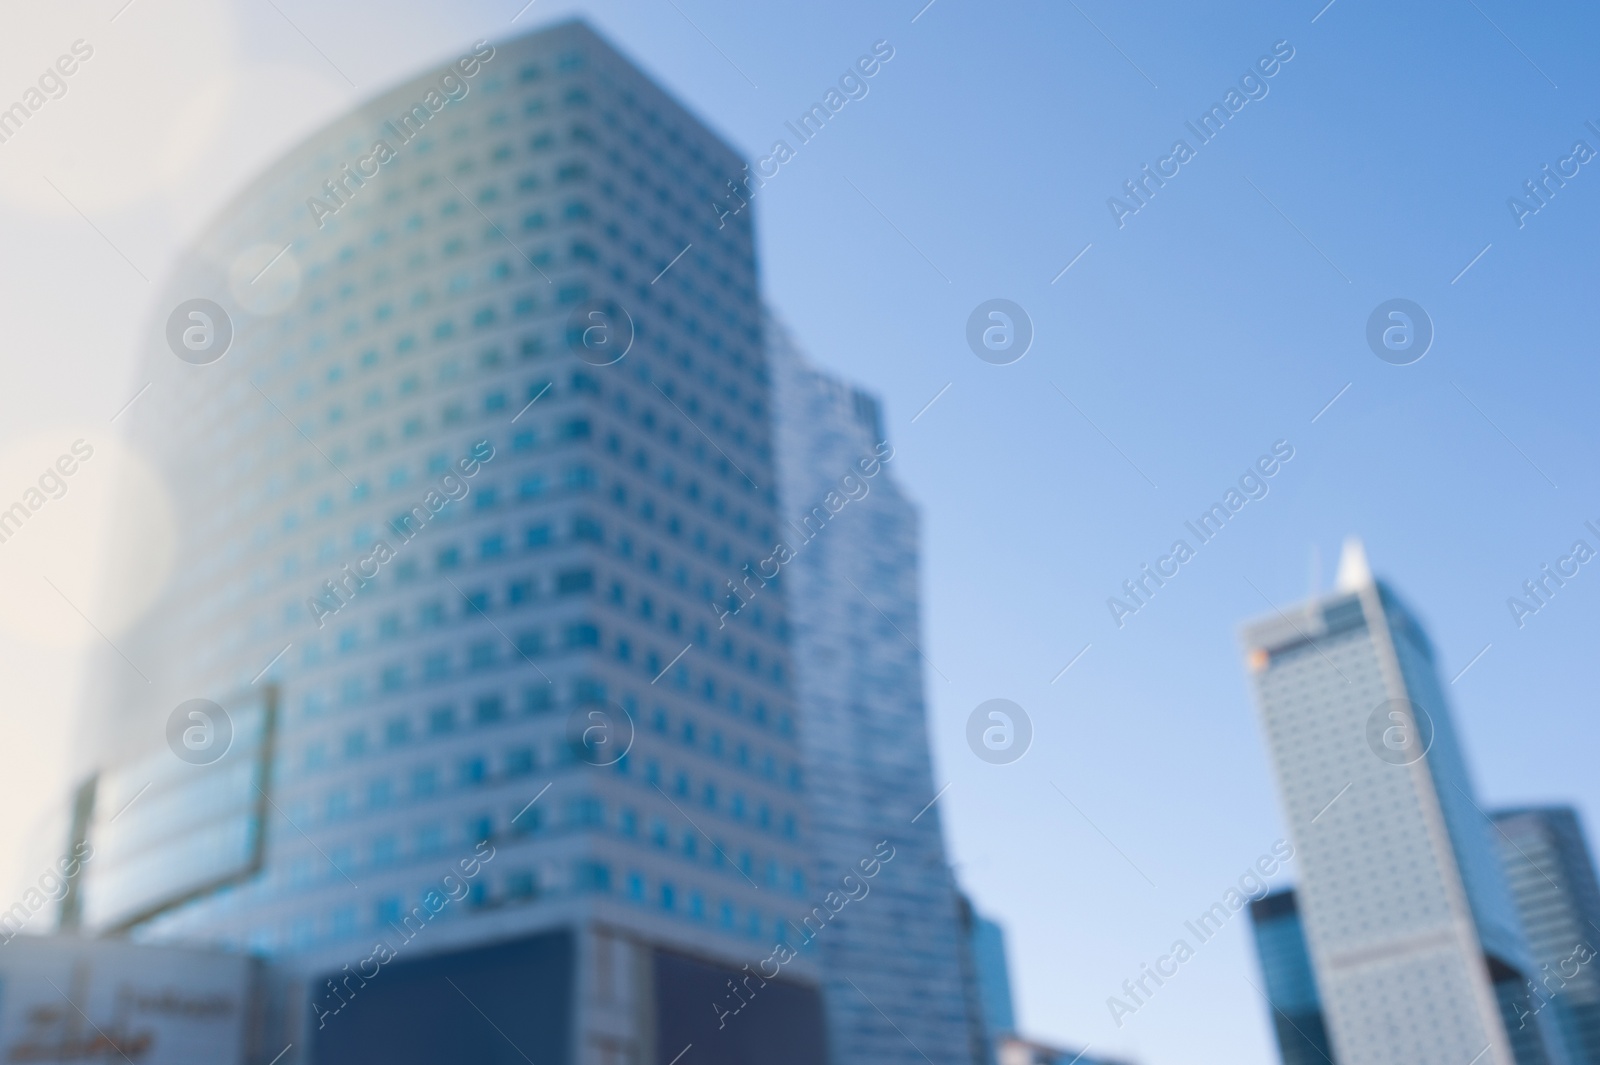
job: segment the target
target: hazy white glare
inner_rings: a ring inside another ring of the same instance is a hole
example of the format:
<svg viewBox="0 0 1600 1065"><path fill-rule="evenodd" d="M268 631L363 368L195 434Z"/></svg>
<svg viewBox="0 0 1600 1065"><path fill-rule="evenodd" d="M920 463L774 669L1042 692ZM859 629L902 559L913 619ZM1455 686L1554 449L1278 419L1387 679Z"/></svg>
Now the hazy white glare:
<svg viewBox="0 0 1600 1065"><path fill-rule="evenodd" d="M112 22L55 9L33 9L18 43L7 49L7 79L0 83L0 107L24 99L42 77L65 84L58 97L41 92L31 98L43 101L0 148L0 198L29 210L71 214L75 207L92 218L161 193L204 164L239 91L229 43L237 32L229 9L195 0L139 4ZM72 74L47 78L62 55L72 57Z"/></svg>
<svg viewBox="0 0 1600 1065"><path fill-rule="evenodd" d="M9 445L0 454L0 518L11 515L0 555L0 630L27 645L57 647L83 646L101 640L100 632L113 642L157 599L172 571L176 528L170 497L161 478L143 457L116 438L110 429L63 426ZM17 505L28 513L18 522Z"/></svg>

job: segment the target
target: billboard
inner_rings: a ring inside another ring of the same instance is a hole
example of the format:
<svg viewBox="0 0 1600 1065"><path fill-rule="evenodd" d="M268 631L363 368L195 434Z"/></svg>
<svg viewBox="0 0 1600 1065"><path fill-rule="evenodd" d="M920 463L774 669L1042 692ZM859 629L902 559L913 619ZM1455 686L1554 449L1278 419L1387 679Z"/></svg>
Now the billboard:
<svg viewBox="0 0 1600 1065"><path fill-rule="evenodd" d="M94 858L86 864L80 889L81 927L99 933L122 931L186 901L253 875L262 867L277 713L277 690L271 684L229 700L226 706L206 700L190 700L174 710L164 745L102 770L95 785L87 832Z"/></svg>
<svg viewBox="0 0 1600 1065"><path fill-rule="evenodd" d="M242 955L138 945L119 940L91 940L68 936L20 936L0 949L0 1061L52 1065L68 1063L130 1061L143 1065L242 1065L257 1054L259 1014L255 1006L259 975L257 963Z"/></svg>

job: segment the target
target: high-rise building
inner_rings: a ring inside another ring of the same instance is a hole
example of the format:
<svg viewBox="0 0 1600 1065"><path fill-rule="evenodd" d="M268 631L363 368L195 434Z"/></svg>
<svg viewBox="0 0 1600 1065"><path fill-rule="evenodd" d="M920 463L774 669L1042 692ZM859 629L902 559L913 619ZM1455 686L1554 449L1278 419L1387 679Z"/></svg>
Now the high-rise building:
<svg viewBox="0 0 1600 1065"><path fill-rule="evenodd" d="M1283 1065L1321 1065L1335 1061L1327 1036L1316 982L1293 889L1282 889L1250 902L1252 926L1275 1036Z"/></svg>
<svg viewBox="0 0 1600 1065"><path fill-rule="evenodd" d="M135 756L202 761L228 722L185 701L207 698L229 714L269 683L279 695L275 732L249 727L250 750L272 753L257 850L247 829L209 826L252 863L206 889L173 866L137 870L133 832L85 884L85 914L132 913L113 884L155 899L170 876L171 904L134 915L136 939L219 943L262 953L300 974L304 1020L290 1062L501 1060L508 1044L539 1063L669 1063L693 1042L692 1062L817 1062L825 1055L817 950L797 949L831 919L834 879L812 865L785 598L764 594L726 626L712 603L783 535L751 214L713 207L714 192L744 170L741 157L586 26L576 21L474 51L379 97L313 135L261 175L201 235L170 285L145 368L150 387L120 421L166 481L178 567L157 604L106 658L90 696L85 768L123 767ZM212 802L175 761L172 791L133 800L118 829ZM925 753L918 785L884 813L895 818L852 859L882 860L870 842L920 838L910 819L927 790ZM910 893L942 876L915 842L883 868ZM915 908L893 890L852 905L865 923ZM248 773L207 777L207 788L250 787Z"/></svg>
<svg viewBox="0 0 1600 1065"><path fill-rule="evenodd" d="M861 900L851 902L816 940L823 967L833 1065L983 1065L990 1052L965 982L969 968L956 889L945 856L928 740L919 639L918 525L915 509L898 489L876 399L811 366L782 327L769 320L768 339L777 400L778 450L784 522L778 536L783 549L739 582L736 594L749 601L727 620L730 632L749 624L746 614L766 600L765 584L775 576L789 598L808 807L819 891L859 879L858 863L884 840L895 852Z"/></svg>
<svg viewBox="0 0 1600 1065"><path fill-rule="evenodd" d="M1496 811L1493 815L1499 852L1528 939L1536 969L1529 974L1531 1007L1537 1011L1551 1010L1565 1031L1573 1060L1581 1065L1600 1065L1600 885L1576 810L1567 806L1536 806Z"/></svg>
<svg viewBox="0 0 1600 1065"><path fill-rule="evenodd" d="M1345 547L1335 591L1252 623L1242 633L1266 739L1300 866L1297 898L1330 1040L1337 1060L1354 1065L1455 1065L1476 1060L1486 1065L1532 1065L1567 1061L1559 1032L1547 1022L1518 1030L1515 1020L1526 1007L1525 977L1535 971L1486 821L1477 804L1429 642L1416 619L1387 584L1373 579L1358 541Z"/></svg>
<svg viewBox="0 0 1600 1065"><path fill-rule="evenodd" d="M971 939L971 948L978 977L979 992L986 1026L992 1039L1000 1039L1017 1031L1011 988L1004 930L997 922L980 914L975 914Z"/></svg>

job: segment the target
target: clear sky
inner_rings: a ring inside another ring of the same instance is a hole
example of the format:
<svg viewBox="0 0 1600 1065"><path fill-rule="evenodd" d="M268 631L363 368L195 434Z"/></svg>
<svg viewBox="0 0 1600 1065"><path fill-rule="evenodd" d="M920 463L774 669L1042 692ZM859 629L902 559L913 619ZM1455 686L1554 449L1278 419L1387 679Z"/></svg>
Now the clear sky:
<svg viewBox="0 0 1600 1065"><path fill-rule="evenodd" d="M796 152L754 199L766 294L814 358L883 396L898 475L923 508L926 672L947 831L963 884L1008 929L1020 1021L1029 1034L1167 1065L1275 1061L1244 917L1238 918L1118 1030L1105 1002L1284 833L1236 643L1238 623L1307 594L1319 552L1326 585L1345 534L1363 535L1372 561L1426 621L1448 685L1485 804L1563 800L1600 822L1596 705L1600 562L1589 564L1519 629L1506 601L1597 523L1594 234L1600 221L1600 161L1573 155L1576 140L1600 152L1595 9L1489 0L1110 4L893 0L560 2L556 0L326 5L297 0L96 0L0 15L0 97L9 102L78 38L95 51L18 136L0 146L1 495L7 503L77 437L101 441L106 461L50 508L48 544L0 545L1 847L14 854L36 811L57 793L88 627L39 576L87 589L102 568L135 604L151 580L137 546L162 539L160 527L94 531L112 484L141 485L108 420L139 389L134 354L166 315L151 293L184 241L256 170L321 123L464 45L581 12L738 148L758 157L784 138ZM1105 603L1280 440L1295 451L1254 500L1119 629ZM1023 705L1036 728L1032 751L1013 765L986 765L965 746L965 718L978 703L1002 696ZM1005 367L977 359L964 338L969 313L992 297L1020 303L1036 331L1027 356ZM1403 367L1379 359L1365 340L1369 314L1393 297L1421 304L1436 332L1425 358ZM787 128L879 40L894 57L804 146ZM1209 143L1188 130L1275 47L1287 55ZM1547 164L1573 175L1521 222L1506 202ZM1107 207L1144 165L1178 169L1135 213ZM83 608L112 632L132 614L109 596Z"/></svg>

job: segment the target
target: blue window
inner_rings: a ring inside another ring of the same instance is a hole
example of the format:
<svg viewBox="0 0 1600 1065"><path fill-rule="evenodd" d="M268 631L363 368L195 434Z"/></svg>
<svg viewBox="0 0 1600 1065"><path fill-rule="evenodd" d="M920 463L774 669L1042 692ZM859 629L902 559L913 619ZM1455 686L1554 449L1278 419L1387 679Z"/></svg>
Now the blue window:
<svg viewBox="0 0 1600 1065"><path fill-rule="evenodd" d="M419 853L425 855L438 853L444 849L445 843L444 834L442 828L436 825L429 825L417 830L417 848Z"/></svg>
<svg viewBox="0 0 1600 1065"><path fill-rule="evenodd" d="M579 864L577 872L578 887L580 891L604 893L610 891L611 881L610 866L599 862L586 861Z"/></svg>
<svg viewBox="0 0 1600 1065"><path fill-rule="evenodd" d="M575 649L589 647L597 647L599 643L599 631L595 625L588 623L577 623L566 627L564 635L566 646L570 649Z"/></svg>
<svg viewBox="0 0 1600 1065"><path fill-rule="evenodd" d="M564 481L567 488L576 491L582 491L592 488L595 483L594 471L585 465L579 464L571 467L565 472Z"/></svg>
<svg viewBox="0 0 1600 1065"><path fill-rule="evenodd" d="M523 707L525 714L535 714L547 711L553 706L553 694L548 684L541 684L524 690Z"/></svg>

